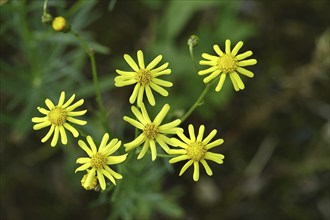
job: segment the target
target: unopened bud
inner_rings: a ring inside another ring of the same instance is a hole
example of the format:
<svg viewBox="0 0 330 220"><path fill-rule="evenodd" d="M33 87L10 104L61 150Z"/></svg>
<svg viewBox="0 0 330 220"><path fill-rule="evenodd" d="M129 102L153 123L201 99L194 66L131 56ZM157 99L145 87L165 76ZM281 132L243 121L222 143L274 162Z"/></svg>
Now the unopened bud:
<svg viewBox="0 0 330 220"><path fill-rule="evenodd" d="M61 17L60 15L59 17L55 17L55 19L53 21L52 26L55 31L60 32L67 32L69 30L69 26L65 18Z"/></svg>
<svg viewBox="0 0 330 220"><path fill-rule="evenodd" d="M41 19L43 24L44 23L47 24L51 24L51 23L53 20L53 16L51 14L47 13L43 14L43 15Z"/></svg>
<svg viewBox="0 0 330 220"><path fill-rule="evenodd" d="M199 41L199 37L196 35L191 35L188 40L187 44L191 47L195 47L198 43Z"/></svg>

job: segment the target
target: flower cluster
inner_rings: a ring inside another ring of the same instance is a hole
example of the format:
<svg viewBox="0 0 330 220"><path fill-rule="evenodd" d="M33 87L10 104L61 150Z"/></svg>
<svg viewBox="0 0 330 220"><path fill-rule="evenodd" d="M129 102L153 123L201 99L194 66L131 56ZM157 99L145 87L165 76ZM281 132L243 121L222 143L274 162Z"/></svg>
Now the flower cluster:
<svg viewBox="0 0 330 220"><path fill-rule="evenodd" d="M135 85L129 99L134 117L124 116L123 120L135 127L136 133L135 138L129 142L122 144L127 153L118 156L116 152L120 149L122 141L116 138L110 140L109 134L105 132L98 148L91 136L87 135L86 140L79 140L78 144L81 149L86 152L87 156L78 158L75 162L80 165L74 172L85 171L81 181L82 186L87 190L98 189L106 190L106 179L116 186L116 179L123 179L122 175L109 166L120 164L126 160L129 153L134 150L138 154L137 159L142 159L149 151L152 162L160 155L159 150L165 152L166 156L171 157L169 164L186 161L179 174L180 177L190 166L194 166L193 181L199 181L201 164L208 176L214 175L207 161L213 161L219 164L223 163L224 155L209 151L225 142L222 138L211 141L218 134L216 129L212 130L209 134L204 137L205 129L204 125L199 126L198 133L196 133L193 125L189 124L188 129L189 137L184 134L184 130L179 126L187 117L166 119L170 109L170 104L165 104L154 118L149 116L148 109L156 107L156 102L153 90L163 96L168 96L169 92L163 87L171 87L174 83L157 78L160 76L172 74L167 62L159 66L158 65L162 59L162 54L156 57L146 66L143 51L137 50L137 62L129 55L125 53L124 58L132 70L128 71L116 70L119 75L114 78L116 87ZM199 64L211 67L197 72L200 76L210 74L202 80L207 84L218 78L218 83L215 89L218 93L222 88L228 74L236 91L243 90L245 86L238 73L251 78L255 75L243 67L253 65L258 62L254 59L243 60L253 55L251 51L238 54L244 42L239 41L231 51L231 40L226 40L224 53L217 44L213 46L216 56L205 53L201 56L206 60L201 60ZM46 99L45 103L48 109L38 107L39 112L43 114L43 117L33 117L31 122L36 123L33 127L35 131L49 126L50 128L46 135L40 140L43 144L53 135L50 145L53 147L57 145L59 136L62 144L66 145L68 141L66 130L70 131L76 139L79 135L79 131L72 125L86 125L86 121L74 117L83 116L88 110L73 111L84 103L83 98L73 104L75 97L74 93L66 102L64 90L60 95L57 106L50 99ZM68 27L66 20L61 17L56 17L53 21L53 28L57 31L65 31ZM191 55L193 47L198 44L198 36L192 36L188 42ZM187 112L188 116L199 103L197 102ZM149 105L145 104L147 98Z"/></svg>

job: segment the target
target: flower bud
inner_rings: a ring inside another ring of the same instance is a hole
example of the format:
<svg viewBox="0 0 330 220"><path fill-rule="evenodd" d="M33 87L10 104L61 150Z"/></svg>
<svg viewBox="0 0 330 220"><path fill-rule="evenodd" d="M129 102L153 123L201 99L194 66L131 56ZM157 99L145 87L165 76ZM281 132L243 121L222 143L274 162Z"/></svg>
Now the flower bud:
<svg viewBox="0 0 330 220"><path fill-rule="evenodd" d="M55 19L53 21L52 26L55 31L60 32L64 32L64 33L68 31L69 30L69 26L65 18L64 18L60 16L59 17L55 17Z"/></svg>
<svg viewBox="0 0 330 220"><path fill-rule="evenodd" d="M43 14L43 15L41 19L42 23L48 24L52 24L51 23L53 20L53 16L51 14L47 13Z"/></svg>
<svg viewBox="0 0 330 220"><path fill-rule="evenodd" d="M188 43L189 47L193 47L197 46L199 39L200 38L196 35L191 35L188 40L187 45Z"/></svg>

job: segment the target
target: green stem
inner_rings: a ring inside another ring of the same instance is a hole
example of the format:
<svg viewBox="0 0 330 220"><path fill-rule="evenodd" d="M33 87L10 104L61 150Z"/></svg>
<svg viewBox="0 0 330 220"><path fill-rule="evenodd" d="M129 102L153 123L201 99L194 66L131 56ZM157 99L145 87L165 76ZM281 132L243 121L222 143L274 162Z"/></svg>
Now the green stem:
<svg viewBox="0 0 330 220"><path fill-rule="evenodd" d="M100 90L98 78L96 65L95 58L95 54L93 48L91 48L85 40L81 38L79 34L78 34L72 30L69 31L80 41L80 42L85 49L88 55L90 60L93 78L93 80L96 96L96 100L101 114L102 120L102 124L104 128L107 132L110 132L110 129L107 122L107 115L104 106Z"/></svg>
<svg viewBox="0 0 330 220"><path fill-rule="evenodd" d="M203 104L203 101L202 101L205 96L209 90L209 87L210 89L211 85L213 85L216 80L214 80L212 81L206 85L204 89L199 96L195 102L190 108L181 118L181 123L185 121L197 107Z"/></svg>

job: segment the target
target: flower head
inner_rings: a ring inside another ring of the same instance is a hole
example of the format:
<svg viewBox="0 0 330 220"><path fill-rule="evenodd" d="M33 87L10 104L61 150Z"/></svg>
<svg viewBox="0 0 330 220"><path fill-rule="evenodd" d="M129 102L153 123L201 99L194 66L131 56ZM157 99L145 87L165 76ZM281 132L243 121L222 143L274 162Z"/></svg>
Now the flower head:
<svg viewBox="0 0 330 220"><path fill-rule="evenodd" d="M212 66L207 69L199 71L198 74L201 75L205 75L210 73L210 75L204 78L203 82L208 83L214 79L219 76L219 81L215 89L218 93L222 88L227 75L228 74L236 91L243 90L245 87L238 73L239 73L251 78L255 75L252 72L242 67L249 66L257 64L257 59L253 59L243 60L248 57L249 57L253 54L251 50L238 55L237 54L240 49L243 45L242 41L238 42L235 47L231 51L231 41L226 39L225 46L225 54L217 44L212 47L217 54L217 56L210 55L206 53L202 53L202 57L207 60L201 60L198 64L203 65Z"/></svg>
<svg viewBox="0 0 330 220"><path fill-rule="evenodd" d="M199 126L199 131L197 137L195 135L194 128L191 123L188 127L190 138L188 138L184 135L182 131L177 132L177 134L181 139L172 138L173 146L177 146L183 149L170 149L167 153L172 154L181 155L170 159L169 163L174 163L185 160L188 160L181 170L179 176L181 176L193 163L194 167L194 171L193 176L194 181L198 181L199 177L199 163L202 164L207 174L211 176L213 173L208 164L205 160L211 160L219 164L223 164L224 155L216 153L209 152L210 149L220 145L225 141L222 139L218 139L212 142L211 141L218 131L214 129L208 136L203 139L205 129L204 125Z"/></svg>
<svg viewBox="0 0 330 220"><path fill-rule="evenodd" d="M67 144L67 137L65 129L70 131L74 137L78 137L79 135L78 131L73 127L70 123L81 125L84 125L88 122L74 118L74 116L80 116L85 114L88 110L72 111L83 104L84 100L82 99L71 105L75 97L74 93L69 100L64 103L65 97L65 92L62 91L57 105L55 106L51 100L47 99L46 98L45 103L49 110L43 109L45 108L38 107L39 112L45 115L44 117L33 117L31 122L38 123L33 126L33 130L38 130L46 127L51 126L50 129L46 135L41 141L43 143L47 141L54 132L53 140L52 138L51 145L52 147L56 146L60 133L62 144Z"/></svg>
<svg viewBox="0 0 330 220"><path fill-rule="evenodd" d="M144 142L142 149L138 155L138 159L142 159L150 147L152 159L153 161L157 158L156 141L166 153L169 149L168 144L171 144L171 140L165 135L170 134L174 134L178 131L182 131L182 129L177 127L181 122L181 120L177 119L171 122L161 125L163 120L167 114L170 108L169 104L165 104L153 121L151 121L145 107L142 102L141 108L141 112L134 106L131 107L131 110L138 120L138 121L129 117L124 116L124 120L131 124L143 132L134 140L128 143L124 144L126 151L131 150L139 146Z"/></svg>
<svg viewBox="0 0 330 220"><path fill-rule="evenodd" d="M120 87L135 84L132 94L129 99L129 101L132 105L136 100L139 107L142 105L144 93L146 93L147 98L150 104L153 106L155 105L155 99L152 90L154 90L160 94L164 96L168 96L168 92L162 87L171 87L173 84L167 81L156 78L162 75L170 74L171 70L167 68L169 63L166 63L157 68L154 67L161 61L162 57L161 55L157 56L152 62L145 66L143 53L140 49L137 53L138 64L127 54L124 55L124 58L129 65L133 71L129 71L115 70L120 76L115 77L115 86Z"/></svg>
<svg viewBox="0 0 330 220"><path fill-rule="evenodd" d="M115 186L116 184L115 179L122 179L121 175L110 168L109 165L118 164L122 162L127 158L127 154L122 155L118 156L112 156L113 153L118 150L121 145L121 141L118 141L118 139L113 139L108 143L109 138L109 134L105 133L103 137L100 145L98 150L91 136L87 136L87 140L89 147L87 145L84 141L80 140L78 142L79 146L88 154L88 157L82 157L77 159L75 163L83 164L75 170L75 172L79 171L88 170L87 178L82 180L84 188L89 189L95 185L95 178L96 176L98 181L102 190L105 190L106 184L104 176L108 178Z"/></svg>
<svg viewBox="0 0 330 220"><path fill-rule="evenodd" d="M69 27L69 26L65 18L60 16L56 17L55 17L52 23L52 26L55 31L60 32L64 32L68 31Z"/></svg>

